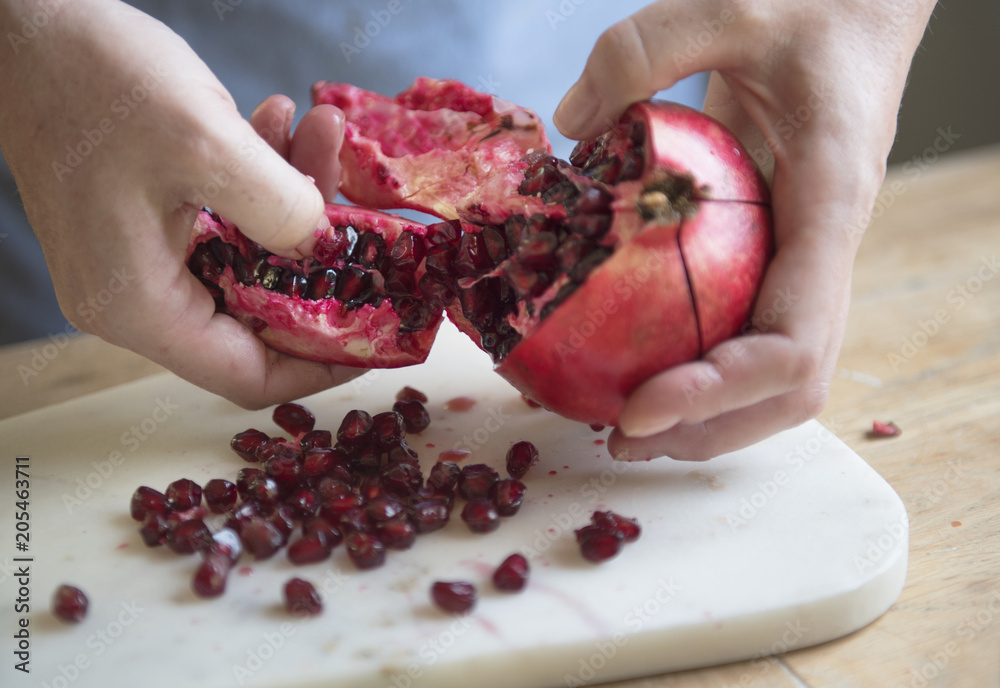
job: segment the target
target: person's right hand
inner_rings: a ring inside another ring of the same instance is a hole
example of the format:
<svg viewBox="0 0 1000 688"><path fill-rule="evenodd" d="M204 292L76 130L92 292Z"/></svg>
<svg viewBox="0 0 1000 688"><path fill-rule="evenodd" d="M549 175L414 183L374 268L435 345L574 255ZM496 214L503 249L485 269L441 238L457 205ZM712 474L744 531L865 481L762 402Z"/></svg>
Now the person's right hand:
<svg viewBox="0 0 1000 688"><path fill-rule="evenodd" d="M336 196L342 114L330 106L311 109L291 135L292 103L276 96L259 106L250 123L241 117L230 95L184 41L159 22L122 3L110 0L76 0L58 5L37 33L0 61L0 147L14 175L30 221L42 245L62 311L73 326L156 361L186 379L246 407L260 407L317 392L358 375L360 370L309 362L272 351L232 317L215 313L213 299L183 263L195 214L203 203L237 224L245 234L272 252L296 258L311 252L315 229L329 226L322 205ZM38 2L1 0L0 28L19 34L23 21L40 12Z"/></svg>

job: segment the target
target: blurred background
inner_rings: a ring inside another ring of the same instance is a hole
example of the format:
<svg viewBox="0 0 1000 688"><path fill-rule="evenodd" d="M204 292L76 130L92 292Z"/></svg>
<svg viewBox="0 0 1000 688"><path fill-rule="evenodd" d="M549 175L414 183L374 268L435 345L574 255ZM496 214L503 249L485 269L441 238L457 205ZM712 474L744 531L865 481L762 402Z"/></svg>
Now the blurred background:
<svg viewBox="0 0 1000 688"><path fill-rule="evenodd" d="M244 0L230 5L236 10L216 24L213 10L199 4L202 17L194 11L196 4L133 0L134 5L166 21L186 38L211 67L224 74L234 60L258 78L243 81L222 79L235 95L240 108L247 116L262 94L283 91L300 101L300 115L307 105L309 85L318 73L391 94L404 89L412 78L399 67L428 52L416 32L396 32L388 54L355 61L347 71L329 32L316 31L321 19L303 5L301 22L284 26L254 18L248 8L267 14L269 5L263 0ZM1000 63L1000 3L996 0L939 1L914 63L900 113L897 140L889 160L890 165L927 164L979 147L1000 142L1000 92L991 71ZM452 73L437 75L458 77L483 90L496 90L514 102L531 104L548 122L563 90L550 85L573 82L600 30L611 23L611 14L625 16L647 0L621 0L612 8L597 2L578 5L566 27L535 26L539 36L526 38L524 25L503 19L519 12L500 13L481 7L492 15L491 35L500 36L505 55L488 55L489 47L475 41L461 17L481 10L459 2L447 16L451 25L434 27L452 37L448 45L437 47ZM37 241L29 230L4 162L0 158L0 209L0 345L75 332L60 314ZM283 30L302 39L288 47L289 66L308 64L313 68L276 73L271 53L258 47L273 42L273 32ZM545 65L550 80L526 79L511 66L508 46L518 44L522 62ZM694 78L670 91L670 98L697 106L705 80ZM370 6L359 0L344 0L325 7L328 12L354 12L363 24ZM242 37L237 49L216 39L220 25ZM571 144L550 128L557 154L567 155ZM316 43L305 39L310 31L329 54L326 62L317 59ZM502 65L496 73L480 74L474 71L476 64ZM559 63L550 61L552 42L559 41ZM408 66L420 73L436 74L417 62ZM947 144L942 145L942 131L948 134ZM396 82L386 78L396 72Z"/></svg>

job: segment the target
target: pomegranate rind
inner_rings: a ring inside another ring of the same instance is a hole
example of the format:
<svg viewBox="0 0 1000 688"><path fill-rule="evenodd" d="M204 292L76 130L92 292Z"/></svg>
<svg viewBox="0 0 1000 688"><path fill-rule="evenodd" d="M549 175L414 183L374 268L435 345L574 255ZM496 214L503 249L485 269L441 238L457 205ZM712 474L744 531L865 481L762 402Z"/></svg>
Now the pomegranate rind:
<svg viewBox="0 0 1000 688"><path fill-rule="evenodd" d="M446 219L463 219L474 222L501 222L510 215L545 212L536 198L517 195L516 191L527 165L520 160L528 153L541 149L551 151L541 119L532 111L487 94L483 94L455 80L421 78L393 99L343 83L317 82L313 87L313 104L334 104L346 114L345 137L340 151L342 194L353 202L366 207L415 209Z"/></svg>
<svg viewBox="0 0 1000 688"><path fill-rule="evenodd" d="M394 368L422 363L427 357L443 318L441 314L436 314L426 329L410 332L400 332L400 319L387 298L377 308L368 303L349 310L335 299L312 300L299 298L268 290L260 285L246 286L238 280L231 266L227 265L217 281L224 294L225 311L250 329L271 348L304 359L362 368ZM411 231L420 236L426 233L425 226L386 214L350 206L327 204L326 213L333 226L352 226L361 231L373 231L383 236L389 249L403 231ZM198 244L218 236L228 243L240 246L248 240L228 221L219 222L203 210L196 219L187 253L189 259ZM418 279L423 273L421 268L415 274Z"/></svg>

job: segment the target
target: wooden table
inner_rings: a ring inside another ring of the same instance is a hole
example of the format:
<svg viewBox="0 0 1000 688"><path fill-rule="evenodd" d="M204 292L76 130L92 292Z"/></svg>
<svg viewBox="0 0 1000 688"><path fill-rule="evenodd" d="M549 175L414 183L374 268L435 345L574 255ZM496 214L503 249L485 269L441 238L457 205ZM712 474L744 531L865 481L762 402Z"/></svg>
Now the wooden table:
<svg viewBox="0 0 1000 688"><path fill-rule="evenodd" d="M875 623L843 639L773 658L614 684L615 688L771 688L905 688L931 686L994 688L1000 684L1000 238L1000 148L991 148L890 171L880 206L857 260L852 310L830 402L820 419L890 482L906 504L912 525L907 586L893 608ZM89 336L55 337L0 349L0 419L162 371L159 367ZM891 440L867 437L873 419L894 420L904 432Z"/></svg>

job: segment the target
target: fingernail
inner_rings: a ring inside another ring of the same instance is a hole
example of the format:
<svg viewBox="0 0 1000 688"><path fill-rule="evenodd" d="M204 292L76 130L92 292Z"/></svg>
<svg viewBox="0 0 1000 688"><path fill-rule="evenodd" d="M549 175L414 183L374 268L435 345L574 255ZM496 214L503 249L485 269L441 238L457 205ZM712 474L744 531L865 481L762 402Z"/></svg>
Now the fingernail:
<svg viewBox="0 0 1000 688"><path fill-rule="evenodd" d="M600 102L590 84L589 78L584 76L574 84L561 101L553 117L556 127L564 134L571 137L575 137L585 130L587 126L596 115L600 106Z"/></svg>
<svg viewBox="0 0 1000 688"><path fill-rule="evenodd" d="M643 438L669 430L680 422L680 417L676 415L661 415L645 410L632 412L626 407L619 418L619 428L625 436L632 438Z"/></svg>

